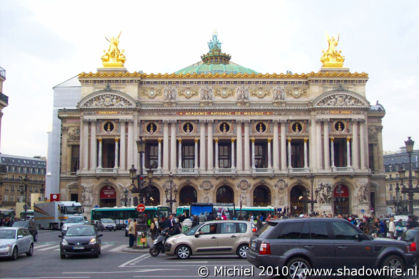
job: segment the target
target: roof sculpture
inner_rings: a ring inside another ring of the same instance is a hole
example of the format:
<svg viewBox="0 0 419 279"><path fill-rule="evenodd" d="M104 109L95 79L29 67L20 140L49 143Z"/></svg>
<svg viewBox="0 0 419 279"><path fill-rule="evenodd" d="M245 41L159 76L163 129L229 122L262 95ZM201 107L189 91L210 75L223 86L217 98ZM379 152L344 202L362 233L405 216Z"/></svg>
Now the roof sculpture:
<svg viewBox="0 0 419 279"><path fill-rule="evenodd" d="M341 54L341 50L336 50L339 40L339 36L338 34L337 41L334 36L330 37L327 34L328 45L328 49L325 51L323 51L322 50L323 54L320 60L323 64L322 67L329 68L341 68L343 67L343 63L345 59Z"/></svg>
<svg viewBox="0 0 419 279"><path fill-rule="evenodd" d="M124 54L124 50L120 50L119 47L119 38L121 34L121 31L118 36L115 38L116 37L111 37L111 39L105 38L110 44L108 50L104 51L104 55L101 57L103 66L106 68L120 68L124 67L124 65L126 58Z"/></svg>

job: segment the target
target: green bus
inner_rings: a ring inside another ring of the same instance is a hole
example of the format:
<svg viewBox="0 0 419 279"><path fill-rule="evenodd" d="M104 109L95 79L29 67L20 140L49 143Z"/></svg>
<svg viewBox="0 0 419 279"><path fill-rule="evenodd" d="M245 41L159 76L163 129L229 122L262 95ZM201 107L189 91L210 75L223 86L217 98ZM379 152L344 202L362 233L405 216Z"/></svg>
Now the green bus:
<svg viewBox="0 0 419 279"><path fill-rule="evenodd" d="M127 225L129 217L133 219L138 217L138 213L135 207L103 207L101 208L93 208L91 212L91 222L94 224L101 219L107 218L115 220L117 228L118 229L124 228ZM166 206L146 206L144 214L145 213L147 220L151 220L155 217L168 217L170 213L170 208Z"/></svg>
<svg viewBox="0 0 419 279"><path fill-rule="evenodd" d="M216 215L216 216L220 215L222 210L224 209L228 209L228 211L235 215L233 218L239 218L240 215L242 219L247 219L252 215L255 217L259 215L259 216L263 216L264 221L268 216L269 214L274 215L275 213L275 208L271 206L261 207L258 206L254 207L242 207L240 210L240 207L235 206L233 212L233 206L227 205L223 205L213 204L213 211ZM176 215L178 216L186 212L187 216L190 216L190 206L179 206L176 210Z"/></svg>

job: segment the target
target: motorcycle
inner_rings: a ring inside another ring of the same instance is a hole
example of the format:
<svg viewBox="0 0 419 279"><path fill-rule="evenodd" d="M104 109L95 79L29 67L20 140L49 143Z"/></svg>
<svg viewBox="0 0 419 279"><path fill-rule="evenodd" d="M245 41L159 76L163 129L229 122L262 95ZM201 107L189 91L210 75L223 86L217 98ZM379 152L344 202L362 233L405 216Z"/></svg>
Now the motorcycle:
<svg viewBox="0 0 419 279"><path fill-rule="evenodd" d="M152 246L149 250L150 255L154 257L158 256L160 253L160 252L164 253L165 251L164 245L167 239L170 235L169 236L168 230L163 230L157 238L153 241L153 245Z"/></svg>

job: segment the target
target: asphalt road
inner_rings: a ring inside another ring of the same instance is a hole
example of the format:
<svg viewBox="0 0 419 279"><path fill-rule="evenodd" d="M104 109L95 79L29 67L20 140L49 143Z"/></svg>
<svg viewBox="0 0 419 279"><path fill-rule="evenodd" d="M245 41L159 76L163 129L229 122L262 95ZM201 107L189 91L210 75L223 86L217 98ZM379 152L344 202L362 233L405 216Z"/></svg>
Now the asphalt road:
<svg viewBox="0 0 419 279"><path fill-rule="evenodd" d="M38 240L35 244L35 249L33 257L22 256L16 261L5 259L0 259L0 278L49 279L65 279L106 278L112 279L120 278L205 278L199 276L199 271L204 275L208 270L208 278L268 278L257 276L260 270L252 268L250 264L245 260L240 259L236 256L208 256L192 257L186 261L164 255L160 255L154 258L150 256L148 252L143 253L127 251L128 243L128 238L124 236L124 231L103 232L102 243L102 255L98 258L82 257L61 259L59 255L59 231L40 230ZM248 276L247 274L252 272L255 276Z"/></svg>

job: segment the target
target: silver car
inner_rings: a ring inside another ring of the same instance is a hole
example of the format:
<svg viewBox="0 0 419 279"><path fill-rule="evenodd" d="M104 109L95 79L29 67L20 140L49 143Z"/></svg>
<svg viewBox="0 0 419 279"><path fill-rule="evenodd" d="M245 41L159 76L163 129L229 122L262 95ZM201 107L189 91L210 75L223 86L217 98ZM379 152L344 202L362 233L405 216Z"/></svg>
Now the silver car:
<svg viewBox="0 0 419 279"><path fill-rule="evenodd" d="M27 256L32 256L34 249L34 243L33 238L28 229L19 227L0 227L0 257L9 257L14 260L16 260L20 254L26 253Z"/></svg>
<svg viewBox="0 0 419 279"><path fill-rule="evenodd" d="M73 217L69 217L65 222L62 227L62 234L64 235L70 227L77 225L86 224L88 223L84 218L83 216L71 216Z"/></svg>
<svg viewBox="0 0 419 279"><path fill-rule="evenodd" d="M226 220L222 221L209 221L194 227L184 234L176 235L168 238L165 244L165 248L166 254L170 256L175 255L181 259L186 259L193 255L233 254L235 254L242 258L246 258L250 240L253 235L251 222L234 220Z"/></svg>

